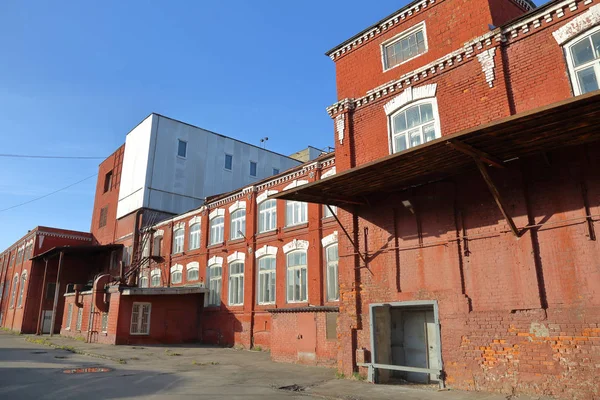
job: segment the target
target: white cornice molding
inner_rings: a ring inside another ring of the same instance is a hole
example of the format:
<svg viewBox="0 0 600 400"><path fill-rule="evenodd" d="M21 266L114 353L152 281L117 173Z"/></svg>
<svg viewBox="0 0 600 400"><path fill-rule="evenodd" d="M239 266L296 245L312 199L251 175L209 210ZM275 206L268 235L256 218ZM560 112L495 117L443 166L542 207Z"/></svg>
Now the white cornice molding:
<svg viewBox="0 0 600 400"><path fill-rule="evenodd" d="M321 175L321 179L324 179L328 177L333 176L336 174L336 168L335 166L329 169Z"/></svg>
<svg viewBox="0 0 600 400"><path fill-rule="evenodd" d="M93 238L84 236L69 234L65 234L53 232L43 231L37 231L35 236L40 236L55 237L65 239L69 239L85 241L92 241L92 239Z"/></svg>
<svg viewBox="0 0 600 400"><path fill-rule="evenodd" d="M245 260L245 253L237 251L233 252L235 253L230 254L227 258L227 263L229 264L233 262L238 261L244 262Z"/></svg>
<svg viewBox="0 0 600 400"><path fill-rule="evenodd" d="M283 246L283 250L284 254L286 254L292 251L297 250L307 250L309 246L309 242L304 240L299 240L295 239L288 243Z"/></svg>
<svg viewBox="0 0 600 400"><path fill-rule="evenodd" d="M384 105L384 110L388 116L406 105L414 101L426 98L431 98L436 96L437 83L430 84L417 87L410 86L399 95L394 98Z"/></svg>
<svg viewBox="0 0 600 400"><path fill-rule="evenodd" d="M322 247L324 248L334 243L337 243L338 241L338 233L339 232L335 231L331 234L326 236L321 239Z"/></svg>
<svg viewBox="0 0 600 400"><path fill-rule="evenodd" d="M564 44L581 33L591 28L600 24L600 5L594 5L586 11L573 19L552 33L559 46Z"/></svg>
<svg viewBox="0 0 600 400"><path fill-rule="evenodd" d="M259 258L266 255L276 256L278 249L277 247L265 245L255 251L255 258Z"/></svg>
<svg viewBox="0 0 600 400"><path fill-rule="evenodd" d="M345 133L345 115L346 114L342 113L335 118L335 127L338 138L339 143L343 145L343 141Z"/></svg>
<svg viewBox="0 0 600 400"><path fill-rule="evenodd" d="M495 66L495 62L494 57L495 59L496 47L489 49L477 55L477 57L481 65L483 73L484 73L486 82L487 82L490 88L493 87L493 82L495 78L495 71L494 73Z"/></svg>
<svg viewBox="0 0 600 400"><path fill-rule="evenodd" d="M283 188L283 192L284 191L301 186L307 184L308 184L308 180L295 180L293 181Z"/></svg>
<svg viewBox="0 0 600 400"><path fill-rule="evenodd" d="M222 265L223 263L223 259L222 257L214 256L210 258L209 258L208 262L208 266L215 265L215 264Z"/></svg>

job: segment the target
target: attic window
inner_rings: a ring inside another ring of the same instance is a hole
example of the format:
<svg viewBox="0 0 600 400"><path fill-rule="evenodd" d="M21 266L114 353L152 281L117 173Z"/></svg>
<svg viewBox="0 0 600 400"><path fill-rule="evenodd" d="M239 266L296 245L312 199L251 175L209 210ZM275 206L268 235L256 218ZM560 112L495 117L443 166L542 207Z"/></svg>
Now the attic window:
<svg viewBox="0 0 600 400"><path fill-rule="evenodd" d="M111 190L112 184L113 171L109 171L105 176L104 185L104 193L105 193Z"/></svg>
<svg viewBox="0 0 600 400"><path fill-rule="evenodd" d="M425 25L426 24L422 23L410 29L395 36L381 45L382 49L382 58L384 71L391 69L426 52L427 52L427 45Z"/></svg>

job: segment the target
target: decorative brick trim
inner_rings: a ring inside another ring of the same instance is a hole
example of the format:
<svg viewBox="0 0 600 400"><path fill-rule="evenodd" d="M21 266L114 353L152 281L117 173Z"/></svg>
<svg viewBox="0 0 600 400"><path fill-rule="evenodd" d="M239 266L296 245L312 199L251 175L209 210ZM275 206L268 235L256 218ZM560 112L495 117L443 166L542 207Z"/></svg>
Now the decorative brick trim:
<svg viewBox="0 0 600 400"><path fill-rule="evenodd" d="M343 143L345 128L345 114L341 113L335 119L335 125L336 131L338 138L340 144L344 144Z"/></svg>
<svg viewBox="0 0 600 400"><path fill-rule="evenodd" d="M326 177L334 176L336 173L336 167L334 166L325 172L321 175L321 179L328 178Z"/></svg>
<svg viewBox="0 0 600 400"><path fill-rule="evenodd" d="M283 188L283 191L298 187L304 185L308 183L308 180L295 180Z"/></svg>
<svg viewBox="0 0 600 400"><path fill-rule="evenodd" d="M197 269L199 269L199 262L195 261L192 261L186 265L186 270Z"/></svg>
<svg viewBox="0 0 600 400"><path fill-rule="evenodd" d="M239 201L239 200L237 201L229 207L229 213L231 214L239 209L246 209L246 202L244 201Z"/></svg>
<svg viewBox="0 0 600 400"><path fill-rule="evenodd" d="M188 225L191 226L197 223L201 223L201 216L196 216L189 220Z"/></svg>
<svg viewBox="0 0 600 400"><path fill-rule="evenodd" d="M149 274L153 277L154 276L159 276L160 278L161 274L161 269L159 268L154 268L151 272L151 274Z"/></svg>
<svg viewBox="0 0 600 400"><path fill-rule="evenodd" d="M324 248L334 243L337 243L338 241L338 233L339 232L335 231L333 233L329 235L324 237L321 239L322 247Z"/></svg>
<svg viewBox="0 0 600 400"><path fill-rule="evenodd" d="M255 255L257 259L261 257L266 255L270 255L274 256L278 253L278 248L276 247L266 245L256 250Z"/></svg>
<svg viewBox="0 0 600 400"><path fill-rule="evenodd" d="M181 221L183 222L180 222L175 224L174 223L173 230L184 229L185 229L185 224L186 226L185 222Z"/></svg>
<svg viewBox="0 0 600 400"><path fill-rule="evenodd" d="M222 265L223 263L223 259L222 257L214 256L208 260L208 264L207 265L209 266L217 264Z"/></svg>
<svg viewBox="0 0 600 400"><path fill-rule="evenodd" d="M69 239L85 241L92 241L92 239L93 238L84 236L69 234L64 234L52 232L42 231L37 231L35 236L42 236L55 237L65 239Z"/></svg>
<svg viewBox="0 0 600 400"><path fill-rule="evenodd" d="M562 45L571 39L577 36L581 33L591 28L600 24L600 5L594 5L585 12L575 18L557 30L553 32L553 36L559 45Z"/></svg>
<svg viewBox="0 0 600 400"><path fill-rule="evenodd" d="M154 233L154 237L160 237L164 236L164 230L160 229L158 230Z"/></svg>
<svg viewBox="0 0 600 400"><path fill-rule="evenodd" d="M179 264L174 264L170 269L170 271L171 273L176 272L182 272L183 270L183 266Z"/></svg>
<svg viewBox="0 0 600 400"><path fill-rule="evenodd" d="M485 75L486 82L488 83L490 87L493 87L493 82L495 78L495 74L494 70L495 66L495 62L494 57L495 59L496 47L489 49L477 55L477 57L481 65L483 71Z"/></svg>
<svg viewBox="0 0 600 400"><path fill-rule="evenodd" d="M279 192L276 190L267 190L258 195L256 200L257 202L257 204L262 202L264 201L270 196Z"/></svg>
<svg viewBox="0 0 600 400"><path fill-rule="evenodd" d="M219 208L214 210L209 214L209 219L211 219L211 220L216 217L221 217L225 215L225 211L223 208Z"/></svg>
<svg viewBox="0 0 600 400"><path fill-rule="evenodd" d="M292 251L297 250L307 250L309 246L309 242L304 240L299 240L295 239L288 243L283 246L283 250L284 254L286 254Z"/></svg>
<svg viewBox="0 0 600 400"><path fill-rule="evenodd" d="M387 103L384 106L385 111L388 116L394 112L401 108L407 104L420 99L435 97L436 93L437 85L436 83L417 87L415 88L411 86L406 89L399 95L395 97Z"/></svg>
<svg viewBox="0 0 600 400"><path fill-rule="evenodd" d="M233 262L238 261L244 262L245 260L245 253L237 251L235 251L235 252L228 256L227 258L227 262L228 264Z"/></svg>
<svg viewBox="0 0 600 400"><path fill-rule="evenodd" d="M266 310L267 312L272 313L293 313L316 312L339 312L339 307L331 306L312 306L308 307L297 307L279 308L275 308Z"/></svg>

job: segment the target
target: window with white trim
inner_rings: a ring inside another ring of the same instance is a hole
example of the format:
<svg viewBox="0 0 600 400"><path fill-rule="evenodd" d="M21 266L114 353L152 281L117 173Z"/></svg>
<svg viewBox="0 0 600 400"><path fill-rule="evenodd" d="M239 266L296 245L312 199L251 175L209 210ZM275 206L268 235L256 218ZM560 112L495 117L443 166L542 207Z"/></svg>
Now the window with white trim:
<svg viewBox="0 0 600 400"><path fill-rule="evenodd" d="M569 42L565 47L567 62L575 95L579 95L599 89L600 73L600 27L588 31L583 35Z"/></svg>
<svg viewBox="0 0 600 400"><path fill-rule="evenodd" d="M275 199L271 199L263 201L259 204L258 227L258 232L260 233L275 230L277 225L277 204Z"/></svg>
<svg viewBox="0 0 600 400"><path fill-rule="evenodd" d="M208 267L209 294L209 298L208 305L215 306L220 305L221 299L222 275L222 264L213 264Z"/></svg>
<svg viewBox="0 0 600 400"><path fill-rule="evenodd" d="M305 302L307 299L307 253L303 250L297 250L299 251L294 251L287 254L287 300L289 303L298 302Z"/></svg>
<svg viewBox="0 0 600 400"><path fill-rule="evenodd" d="M224 216L214 216L210 221L210 245L218 244L224 241Z"/></svg>
<svg viewBox="0 0 600 400"><path fill-rule="evenodd" d="M441 137L437 107L437 103L435 99L430 98L411 103L390 116L391 137L392 145L392 152L395 153L417 146L435 139Z"/></svg>
<svg viewBox="0 0 600 400"><path fill-rule="evenodd" d="M183 265L176 265L171 268L171 283L174 284L178 284L182 283L183 279L183 275L182 273L183 269Z"/></svg>
<svg viewBox="0 0 600 400"><path fill-rule="evenodd" d="M286 203L286 226L292 226L304 223L306 223L308 219L307 212L307 202L289 201L289 199Z"/></svg>
<svg viewBox="0 0 600 400"><path fill-rule="evenodd" d="M427 45L424 22L414 27L407 31L403 32L389 40L385 42L381 45L382 51L382 56L384 67L384 71L392 68L420 55L427 52Z"/></svg>
<svg viewBox="0 0 600 400"><path fill-rule="evenodd" d="M239 239L243 238L246 232L246 209L239 209L235 211L230 215L230 239L234 240L235 239Z"/></svg>
<svg viewBox="0 0 600 400"><path fill-rule="evenodd" d="M185 229L183 228L179 228L174 231L173 238L173 254L183 253L184 249L184 241Z"/></svg>
<svg viewBox="0 0 600 400"><path fill-rule="evenodd" d="M163 239L162 235L160 236L154 236L153 241L152 256L156 257L160 257L162 253L162 249Z"/></svg>
<svg viewBox="0 0 600 400"><path fill-rule="evenodd" d="M200 227L201 229L200 223L195 223L190 226L189 239L189 249L192 250L198 249L200 246Z"/></svg>
<svg viewBox="0 0 600 400"><path fill-rule="evenodd" d="M258 261L258 304L275 304L276 273L276 258L273 256L263 256Z"/></svg>
<svg viewBox="0 0 600 400"><path fill-rule="evenodd" d="M69 303L68 305L68 309L66 323L66 330L70 330L71 326L72 317L73 311L73 303Z"/></svg>
<svg viewBox="0 0 600 400"><path fill-rule="evenodd" d="M187 265L187 269L186 280L189 281L197 281L199 278L199 264L196 262L192 262Z"/></svg>
<svg viewBox="0 0 600 400"><path fill-rule="evenodd" d="M159 269L154 269L151 273L151 287L159 287L161 284L161 270Z"/></svg>
<svg viewBox="0 0 600 400"><path fill-rule="evenodd" d="M338 301L339 299L338 267L339 256L338 253L338 244L332 244L325 248L326 262L327 296L327 300L332 301Z"/></svg>
<svg viewBox="0 0 600 400"><path fill-rule="evenodd" d="M130 329L130 334L135 335L149 335L150 326L151 303L146 303L134 302L132 308L131 324Z"/></svg>
<svg viewBox="0 0 600 400"><path fill-rule="evenodd" d="M323 218L328 218L333 217L334 214L337 215L337 207L335 206L329 206L329 208L326 204L324 207L324 214ZM331 212L332 211L333 211L333 213ZM331 211L330 210L331 209Z"/></svg>
<svg viewBox="0 0 600 400"><path fill-rule="evenodd" d="M107 312L103 312L101 318L101 331L102 333L106 333L107 332L108 322L108 314Z"/></svg>
<svg viewBox="0 0 600 400"><path fill-rule="evenodd" d="M13 308L15 303L17 291L17 287L19 282L19 276L20 275L16 274L13 279L11 292L11 296L9 304L9 308Z"/></svg>
<svg viewBox="0 0 600 400"><path fill-rule="evenodd" d="M81 331L82 325L82 318L83 308L79 307L77 311L76 328L77 331Z"/></svg>
<svg viewBox="0 0 600 400"><path fill-rule="evenodd" d="M244 262L237 261L229 264L229 305L242 305L244 300Z"/></svg>
<svg viewBox="0 0 600 400"><path fill-rule="evenodd" d="M147 276L141 276L139 282L139 287L142 288L148 288L149 286L149 280Z"/></svg>
<svg viewBox="0 0 600 400"><path fill-rule="evenodd" d="M21 281L20 285L18 298L17 303L17 308L21 307L23 302L24 290L26 284L27 278L27 270L23 271L23 272L21 276Z"/></svg>

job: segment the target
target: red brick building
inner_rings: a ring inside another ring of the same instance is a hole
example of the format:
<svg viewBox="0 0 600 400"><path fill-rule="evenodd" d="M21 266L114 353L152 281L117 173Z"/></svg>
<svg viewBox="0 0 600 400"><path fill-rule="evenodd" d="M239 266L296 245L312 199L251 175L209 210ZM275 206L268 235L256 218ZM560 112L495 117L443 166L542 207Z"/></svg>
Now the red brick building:
<svg viewBox="0 0 600 400"><path fill-rule="evenodd" d="M336 64L338 102L328 109L335 123L337 175L274 195L273 198L337 205L345 234L339 236L340 313L338 320L338 369L347 375L357 371L380 383L400 378L422 382L439 381L459 389L547 394L570 398L594 398L600 396L600 388L595 379L600 359L600 249L596 235L600 213L600 154L598 74L600 8L592 1L553 1L534 10L527 1L471 0L415 1L328 52Z"/></svg>

